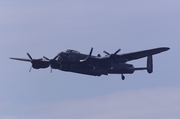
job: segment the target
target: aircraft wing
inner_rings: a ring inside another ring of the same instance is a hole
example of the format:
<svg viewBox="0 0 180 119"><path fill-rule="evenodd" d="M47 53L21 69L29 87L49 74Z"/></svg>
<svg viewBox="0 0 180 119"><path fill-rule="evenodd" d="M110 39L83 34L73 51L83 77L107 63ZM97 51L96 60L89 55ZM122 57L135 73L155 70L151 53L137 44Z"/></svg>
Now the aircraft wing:
<svg viewBox="0 0 180 119"><path fill-rule="evenodd" d="M30 59L20 58L14 58L10 57L10 59L22 61L32 62L31 61Z"/></svg>
<svg viewBox="0 0 180 119"><path fill-rule="evenodd" d="M171 48L165 47L161 47L159 48L158 48L147 50L135 52L129 53L118 55L115 56L114 60L117 61L125 62L138 59L143 58L145 57L154 55L168 50Z"/></svg>
<svg viewBox="0 0 180 119"><path fill-rule="evenodd" d="M112 55L114 56L108 55L104 57L101 57L91 56L92 50L91 50L90 54L86 59L82 60L80 60L80 62L84 62L85 63L90 62L94 64L98 65L102 63L106 63L111 62L112 59L113 61L114 62L119 63L123 63L134 60L150 56L166 51L170 49L171 48L165 47L162 47L158 48L146 50L135 52L128 53L117 55Z"/></svg>

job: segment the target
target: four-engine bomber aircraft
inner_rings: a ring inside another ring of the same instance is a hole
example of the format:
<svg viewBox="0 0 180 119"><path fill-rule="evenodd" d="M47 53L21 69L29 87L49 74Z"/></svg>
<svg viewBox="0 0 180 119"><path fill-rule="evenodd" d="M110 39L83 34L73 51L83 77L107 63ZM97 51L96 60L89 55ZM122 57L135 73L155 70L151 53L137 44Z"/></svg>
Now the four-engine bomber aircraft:
<svg viewBox="0 0 180 119"><path fill-rule="evenodd" d="M147 50L129 53L123 54L118 54L120 50L119 48L115 53L111 54L105 51L103 51L106 55L102 57L99 53L96 57L92 55L93 48L91 48L89 55L83 54L77 51L73 50L68 50L64 52L61 52L56 56L52 59L48 59L48 58L44 56L43 58L39 59L34 59L29 55L31 54L27 53L29 59L19 58L11 58L9 59L24 61L31 62L32 66L29 71L31 71L31 68L37 69L51 67L51 71L52 73L52 69L58 69L63 71L72 72L89 75L98 76L112 74L121 74L121 77L123 81L125 78L124 74L131 74L135 72L133 71L140 70L147 70L148 74L153 72L153 55L169 50L171 48L166 47L162 47L158 48ZM136 68L131 64L127 64L128 61L137 60L135 59L145 58L143 57L147 57L147 66L145 67Z"/></svg>

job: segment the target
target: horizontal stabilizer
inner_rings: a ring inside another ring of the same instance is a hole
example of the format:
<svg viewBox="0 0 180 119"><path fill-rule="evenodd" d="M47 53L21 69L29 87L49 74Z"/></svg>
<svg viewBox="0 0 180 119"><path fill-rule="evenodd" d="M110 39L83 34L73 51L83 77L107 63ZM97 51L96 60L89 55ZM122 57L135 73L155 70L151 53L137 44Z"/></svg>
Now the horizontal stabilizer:
<svg viewBox="0 0 180 119"><path fill-rule="evenodd" d="M147 70L147 68L145 67L141 67L143 68L134 68L134 70Z"/></svg>

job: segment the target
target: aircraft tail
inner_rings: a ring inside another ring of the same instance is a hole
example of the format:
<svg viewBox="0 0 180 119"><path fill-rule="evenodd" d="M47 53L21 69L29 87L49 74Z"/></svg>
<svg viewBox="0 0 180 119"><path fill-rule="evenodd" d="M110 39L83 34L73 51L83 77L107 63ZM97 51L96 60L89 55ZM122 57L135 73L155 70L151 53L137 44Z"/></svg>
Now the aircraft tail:
<svg viewBox="0 0 180 119"><path fill-rule="evenodd" d="M147 70L147 71L149 74L153 72L153 60L152 56L148 56L147 59L147 67L134 68L134 70Z"/></svg>
<svg viewBox="0 0 180 119"><path fill-rule="evenodd" d="M153 71L153 59L152 55L150 56L148 56L147 59L147 71L148 73L152 73Z"/></svg>

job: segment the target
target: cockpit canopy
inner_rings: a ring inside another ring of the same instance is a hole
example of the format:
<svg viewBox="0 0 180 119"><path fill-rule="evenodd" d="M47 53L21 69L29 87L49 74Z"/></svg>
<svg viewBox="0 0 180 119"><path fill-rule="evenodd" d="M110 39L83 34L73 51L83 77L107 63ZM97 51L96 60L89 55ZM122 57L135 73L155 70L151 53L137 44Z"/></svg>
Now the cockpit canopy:
<svg viewBox="0 0 180 119"><path fill-rule="evenodd" d="M67 52L65 53L69 53L80 54L80 52L73 50L69 49L65 51Z"/></svg>

